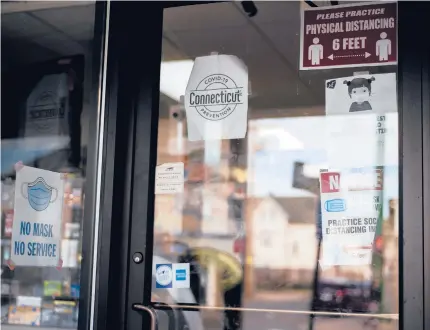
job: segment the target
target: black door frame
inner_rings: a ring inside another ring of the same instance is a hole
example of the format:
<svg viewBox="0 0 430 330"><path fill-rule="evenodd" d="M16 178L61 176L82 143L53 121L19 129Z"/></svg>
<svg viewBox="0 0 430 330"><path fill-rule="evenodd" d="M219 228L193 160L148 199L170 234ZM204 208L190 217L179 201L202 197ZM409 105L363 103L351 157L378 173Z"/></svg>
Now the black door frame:
<svg viewBox="0 0 430 330"><path fill-rule="evenodd" d="M421 89L422 103L422 132L423 166L422 170L423 176L423 241L424 281L424 285L423 296L424 304L422 310L424 317L424 329L430 329L430 47L429 43L422 46L422 57L421 61L422 71L421 79L422 83ZM428 30L428 23L423 19L421 27L425 31L426 27ZM427 4L427 8L422 8L422 10L429 10L429 6Z"/></svg>
<svg viewBox="0 0 430 330"><path fill-rule="evenodd" d="M192 5L198 3L140 2L118 2L109 3L110 10L107 81L104 158L101 215L102 223L99 239L100 256L98 260L95 324L89 328L98 330L113 329L147 329L149 318L131 310L134 303L150 306L153 234L154 190L158 127L159 75L160 71L163 15L163 9L171 6ZM430 221L424 222L425 218L430 220L430 160L429 59L428 45L420 41L420 31L426 31L426 14L430 6L424 2L399 2L399 66L398 70L400 134L400 196L402 201L400 209L400 270L400 329L430 329L430 287L423 283L430 283ZM137 264L131 260L134 252L143 252L144 262ZM403 218L407 222L403 227Z"/></svg>
<svg viewBox="0 0 430 330"><path fill-rule="evenodd" d="M422 66L422 100L423 111L422 115L423 139L423 220L423 230L424 250L423 254L424 266L424 306L423 310L424 318L424 329L430 329L430 45L427 43L424 47L423 54L424 58ZM425 28L425 23L423 23L423 28Z"/></svg>

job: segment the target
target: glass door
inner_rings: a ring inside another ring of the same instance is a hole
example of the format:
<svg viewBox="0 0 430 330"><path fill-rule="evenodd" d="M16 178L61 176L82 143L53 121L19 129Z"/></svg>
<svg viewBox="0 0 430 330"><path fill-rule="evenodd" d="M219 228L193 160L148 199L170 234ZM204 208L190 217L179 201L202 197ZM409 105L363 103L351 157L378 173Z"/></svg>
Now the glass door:
<svg viewBox="0 0 430 330"><path fill-rule="evenodd" d="M102 67L104 67L102 41L107 35L104 28L106 20L104 4L93 1L79 2L48 1L16 2L6 1L1 3L1 42L2 46L1 91L1 218L1 329L82 329L93 327L96 291L99 220L98 201L102 157L103 109L100 102L104 94Z"/></svg>
<svg viewBox="0 0 430 330"><path fill-rule="evenodd" d="M420 205L409 195L419 193L421 186L403 181L404 177L422 178L422 165L412 172L413 164L418 164L418 154L411 151L411 140L422 146L421 138L412 134L414 124L420 126L421 101L416 89L420 83L405 84L409 73L421 71L421 66L408 62L404 56L413 50L402 46L406 31L398 31L398 22L407 20L413 10L393 3L347 3L334 6L327 2L282 2L230 2L199 4L153 9L151 23L143 23L159 29L159 34L146 34L154 48L146 62L137 64L136 77L146 68L150 70L134 90L133 147L128 187L132 187L130 215L126 307L141 313L126 312L125 319L129 327L157 323L158 329L376 329L423 328L423 318L417 314L413 319L400 312L422 306L422 294L414 306L401 302L422 287L422 239L401 247L399 243L418 229L406 229L411 219L402 215ZM410 275L404 274L400 256L408 260ZM406 100L415 100L408 104L411 117L404 114Z"/></svg>

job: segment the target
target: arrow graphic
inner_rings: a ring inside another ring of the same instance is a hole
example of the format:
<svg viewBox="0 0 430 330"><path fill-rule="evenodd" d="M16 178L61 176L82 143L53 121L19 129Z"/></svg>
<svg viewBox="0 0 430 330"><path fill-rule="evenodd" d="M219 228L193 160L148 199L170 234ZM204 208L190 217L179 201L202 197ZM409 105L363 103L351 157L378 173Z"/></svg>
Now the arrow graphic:
<svg viewBox="0 0 430 330"><path fill-rule="evenodd" d="M328 59L333 60L335 58L340 58L357 57L363 57L367 58L372 55L371 54L367 52L363 53L365 54L359 54L343 55L334 55L332 54L327 57Z"/></svg>

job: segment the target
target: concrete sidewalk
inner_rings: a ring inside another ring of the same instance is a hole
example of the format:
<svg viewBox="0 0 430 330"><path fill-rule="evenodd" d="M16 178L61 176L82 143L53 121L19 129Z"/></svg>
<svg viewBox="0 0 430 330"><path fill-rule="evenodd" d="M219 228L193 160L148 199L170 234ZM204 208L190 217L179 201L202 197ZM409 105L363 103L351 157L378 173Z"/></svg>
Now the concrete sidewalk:
<svg viewBox="0 0 430 330"><path fill-rule="evenodd" d="M287 290L283 291L261 291L255 292L254 296L248 300L251 301L267 301L265 302L273 301L271 302L280 301L310 301L312 294L311 290Z"/></svg>

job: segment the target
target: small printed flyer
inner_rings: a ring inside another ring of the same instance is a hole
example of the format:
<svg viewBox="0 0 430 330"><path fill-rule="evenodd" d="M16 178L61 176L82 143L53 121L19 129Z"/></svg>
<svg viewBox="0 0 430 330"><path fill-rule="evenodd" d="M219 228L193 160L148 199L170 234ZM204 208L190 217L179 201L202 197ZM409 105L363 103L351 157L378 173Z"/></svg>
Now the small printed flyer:
<svg viewBox="0 0 430 330"><path fill-rule="evenodd" d="M372 260L373 244L378 224L382 221L383 205L382 199L383 185L383 167L375 167L371 168L357 168L339 171L328 170L320 173L320 181L321 197L323 252L319 263L324 267L340 265L370 265Z"/></svg>
<svg viewBox="0 0 430 330"><path fill-rule="evenodd" d="M59 265L60 255L61 229L64 191L64 182L62 178L62 174L26 166L24 166L17 171L16 178L16 186L14 210L14 218L12 231L11 248L11 263L15 266L52 266L56 267Z"/></svg>
<svg viewBox="0 0 430 330"><path fill-rule="evenodd" d="M176 194L184 192L184 164L179 162L180 163L167 163L160 165L156 167L155 190L155 194Z"/></svg>

